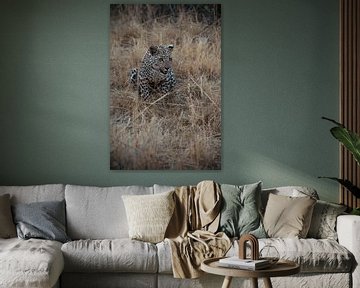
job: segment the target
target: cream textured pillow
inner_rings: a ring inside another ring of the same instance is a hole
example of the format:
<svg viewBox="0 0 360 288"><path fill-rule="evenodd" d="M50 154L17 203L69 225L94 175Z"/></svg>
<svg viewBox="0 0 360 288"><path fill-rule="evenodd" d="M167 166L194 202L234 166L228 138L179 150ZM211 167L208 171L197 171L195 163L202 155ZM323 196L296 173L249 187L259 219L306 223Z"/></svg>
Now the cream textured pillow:
<svg viewBox="0 0 360 288"><path fill-rule="evenodd" d="M12 215L11 210L10 198L9 194L5 194L1 196L0 197L0 238L12 238L17 236L16 231L15 224L14 224Z"/></svg>
<svg viewBox="0 0 360 288"><path fill-rule="evenodd" d="M175 203L173 196L174 191L164 193L149 195L126 195L122 196L126 212L129 229L129 237L132 239L140 240L148 242L157 243L162 241L169 222L174 211Z"/></svg>
<svg viewBox="0 0 360 288"><path fill-rule="evenodd" d="M263 222L265 230L269 237L290 238L297 237L302 238L306 238L309 228L314 207L316 200L308 196L304 197L292 197L270 194L266 208Z"/></svg>

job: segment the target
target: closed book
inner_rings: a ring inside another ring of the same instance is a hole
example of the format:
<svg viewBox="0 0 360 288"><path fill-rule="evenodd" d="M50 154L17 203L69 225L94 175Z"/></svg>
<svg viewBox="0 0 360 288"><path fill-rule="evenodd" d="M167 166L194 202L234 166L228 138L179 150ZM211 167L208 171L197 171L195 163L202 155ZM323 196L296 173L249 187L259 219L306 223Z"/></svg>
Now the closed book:
<svg viewBox="0 0 360 288"><path fill-rule="evenodd" d="M241 259L236 256L235 256L227 258L223 258L219 260L219 265L223 267L235 268L242 269L254 270L263 269L268 267L272 265L271 264L269 260L263 259L256 260L246 259Z"/></svg>

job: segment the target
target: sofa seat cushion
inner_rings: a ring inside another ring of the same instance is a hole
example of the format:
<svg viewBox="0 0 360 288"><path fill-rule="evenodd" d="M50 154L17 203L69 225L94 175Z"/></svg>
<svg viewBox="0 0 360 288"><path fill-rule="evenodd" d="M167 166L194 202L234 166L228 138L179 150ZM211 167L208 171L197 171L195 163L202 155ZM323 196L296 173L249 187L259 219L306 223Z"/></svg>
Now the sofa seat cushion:
<svg viewBox="0 0 360 288"><path fill-rule="evenodd" d="M268 238L266 239L259 239L259 247L260 251L266 245L275 247L278 252L281 259L285 259L293 261L300 265L302 273L318 273L337 272L335 273L344 272L350 272L355 262L352 254L343 246L342 246L336 241L328 239L317 239L309 238L305 239L293 238ZM237 241L228 253L228 256L236 255L238 248Z"/></svg>
<svg viewBox="0 0 360 288"><path fill-rule="evenodd" d="M156 273L158 267L156 245L149 243L125 238L120 239L88 240L80 240L68 242L63 245L61 249L63 253L65 262L65 272L122 272L145 273Z"/></svg>
<svg viewBox="0 0 360 288"><path fill-rule="evenodd" d="M269 238L265 239L259 239L259 248L260 250L266 245L274 246L280 254L280 258L294 261L300 265L302 273L323 273L332 272L336 273L345 272L350 272L354 264L354 259L352 254L344 247L334 240L326 239L318 239L278 238ZM157 244L159 264L159 273L167 274L172 273L171 258L171 249L166 241ZM236 240L227 254L227 256L233 256L238 255L238 243Z"/></svg>
<svg viewBox="0 0 360 288"><path fill-rule="evenodd" d="M39 288L46 287L50 287L54 286L63 270L64 264L64 260L61 251L61 243L55 241L36 239L24 240L16 238L9 239L0 239L0 287L35 287Z"/></svg>

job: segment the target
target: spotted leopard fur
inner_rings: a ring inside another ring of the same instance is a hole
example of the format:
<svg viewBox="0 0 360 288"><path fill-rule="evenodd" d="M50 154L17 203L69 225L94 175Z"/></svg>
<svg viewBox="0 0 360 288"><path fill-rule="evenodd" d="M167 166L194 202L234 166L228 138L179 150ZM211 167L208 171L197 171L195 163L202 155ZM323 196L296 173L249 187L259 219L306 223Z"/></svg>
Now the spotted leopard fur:
<svg viewBox="0 0 360 288"><path fill-rule="evenodd" d="M172 67L172 59L171 55L174 47L173 45L161 45L157 46L150 46L144 56L139 69L131 69L129 76L129 81L137 87L139 96L145 100L149 98L153 92L167 93L172 90L176 83L176 79Z"/></svg>

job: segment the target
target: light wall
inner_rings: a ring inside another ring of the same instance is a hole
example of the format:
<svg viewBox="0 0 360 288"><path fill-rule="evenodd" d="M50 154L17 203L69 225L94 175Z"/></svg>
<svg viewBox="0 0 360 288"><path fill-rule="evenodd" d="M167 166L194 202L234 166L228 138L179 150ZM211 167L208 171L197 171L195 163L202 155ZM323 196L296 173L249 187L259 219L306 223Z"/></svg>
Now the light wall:
<svg viewBox="0 0 360 288"><path fill-rule="evenodd" d="M26 1L8 0L2 2L0 8L0 156L0 185L23 185L45 183L67 183L104 186L141 184L150 186L154 183L176 185L194 184L204 179L213 179L221 183L241 184L262 180L265 187L285 185L308 185L316 188L324 200L338 201L337 185L326 180L317 179L318 175L338 176L338 146L328 133L330 125L321 119L322 115L338 119L338 2L334 0L258 0L254 1L236 0L223 1L222 60L223 134L221 171L109 171L109 7L110 1L89 0L85 1ZM150 3L162 3L159 1L146 1Z"/></svg>

